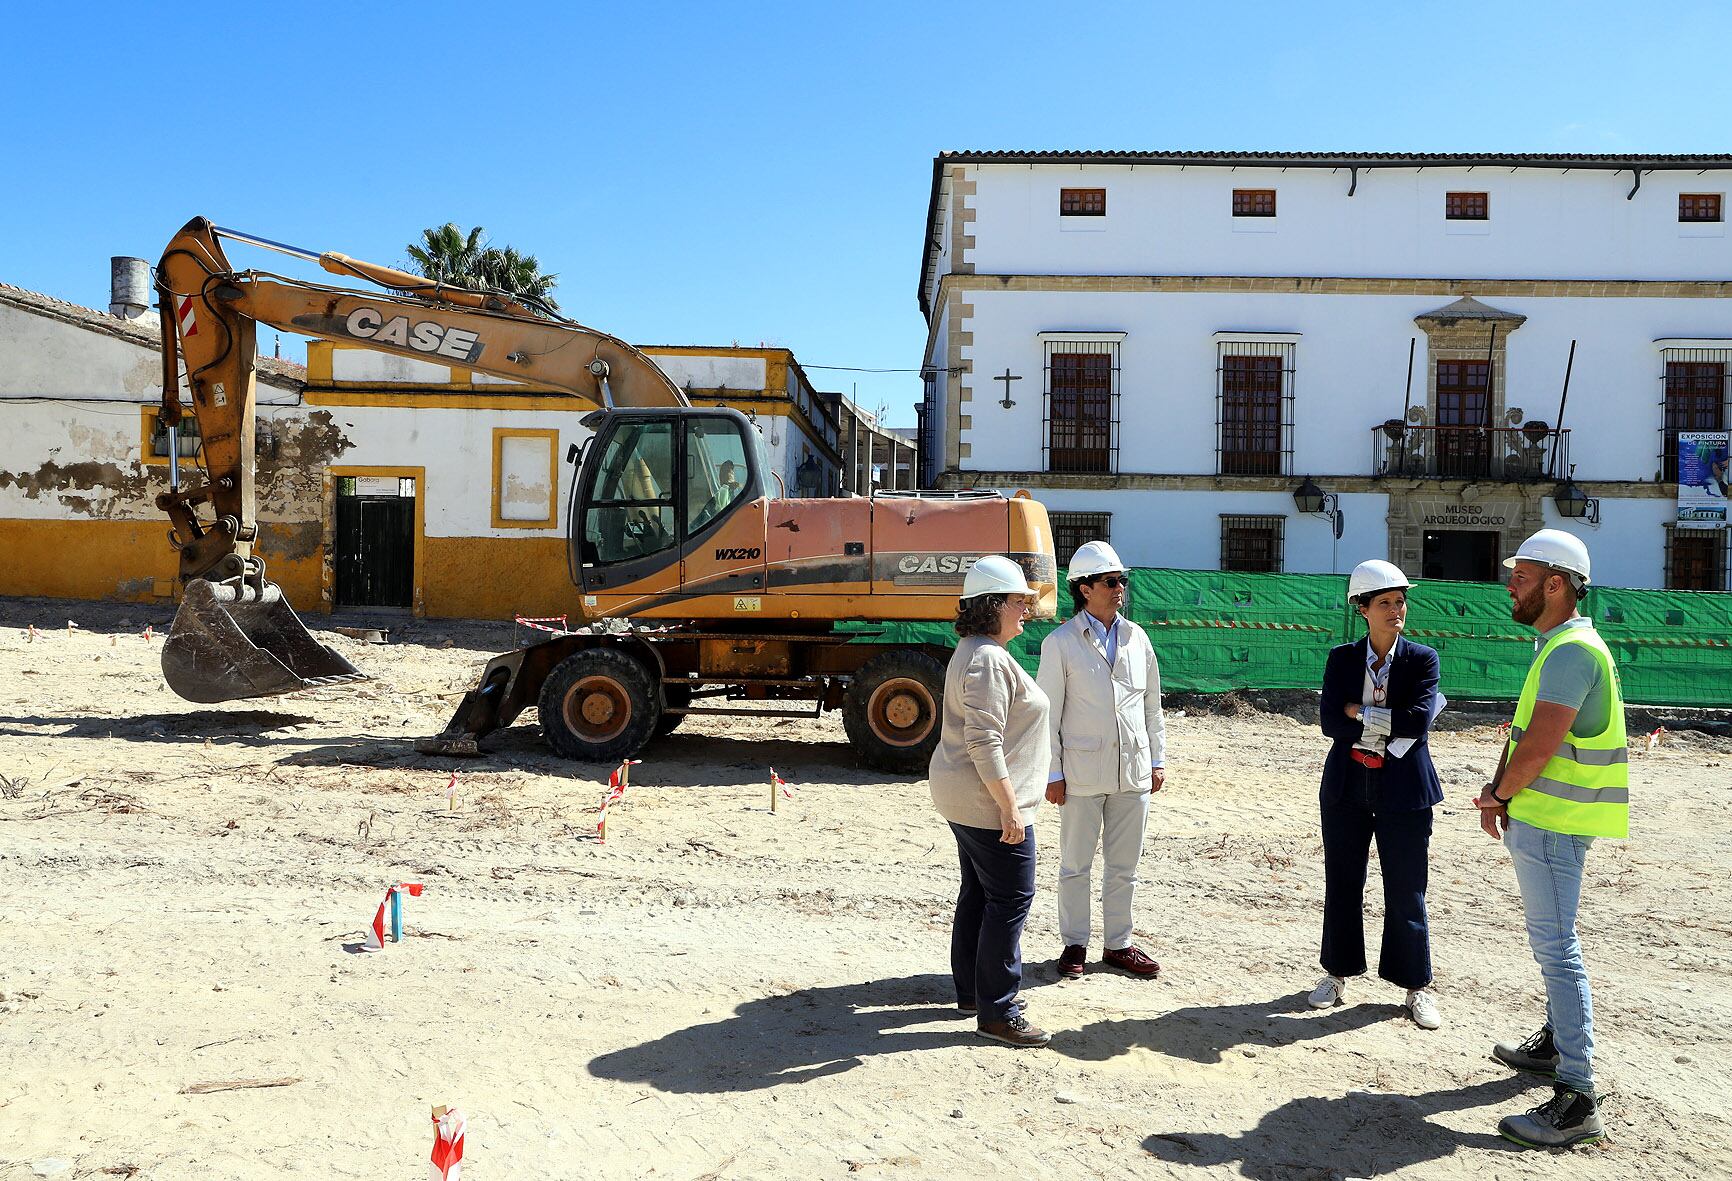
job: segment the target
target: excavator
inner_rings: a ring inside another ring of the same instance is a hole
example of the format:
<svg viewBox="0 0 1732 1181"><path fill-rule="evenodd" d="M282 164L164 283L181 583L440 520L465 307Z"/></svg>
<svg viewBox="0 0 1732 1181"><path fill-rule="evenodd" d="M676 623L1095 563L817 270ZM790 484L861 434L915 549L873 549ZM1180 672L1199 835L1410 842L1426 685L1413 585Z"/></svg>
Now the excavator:
<svg viewBox="0 0 1732 1181"><path fill-rule="evenodd" d="M477 755L484 738L535 706L546 741L564 757L603 762L629 757L694 714L811 717L840 708L850 741L867 764L898 772L923 769L938 738L946 648L896 640L897 622L950 620L968 568L985 553L1009 554L1040 593L1036 617L1055 613L1057 566L1046 509L1024 493L879 493L866 497L792 498L768 493L771 473L757 428L735 409L698 407L639 349L522 296L458 286L335 253L303 249L193 219L173 237L157 266L163 357L162 421L170 433L170 486L156 501L170 519L183 599L161 657L166 682L183 699L215 703L362 681L365 675L307 631L256 553L254 470L256 325L562 390L590 435L565 455L573 469L565 515L576 627L490 660L442 733L416 743L426 754ZM230 266L223 240L288 254L371 289L340 287ZM202 439L201 471L182 476L172 437L190 410Z"/></svg>

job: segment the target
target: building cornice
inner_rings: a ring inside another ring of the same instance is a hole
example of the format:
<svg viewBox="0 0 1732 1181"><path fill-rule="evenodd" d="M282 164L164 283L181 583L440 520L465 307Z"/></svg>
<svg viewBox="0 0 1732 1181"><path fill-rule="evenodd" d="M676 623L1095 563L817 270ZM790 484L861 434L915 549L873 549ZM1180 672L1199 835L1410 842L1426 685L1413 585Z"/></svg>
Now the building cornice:
<svg viewBox="0 0 1732 1181"><path fill-rule="evenodd" d="M940 284L940 295L946 290L1044 292L1076 291L1166 293L1351 294L1453 297L1686 298L1732 298L1732 280L1683 280L1379 277L1311 276L944 274Z"/></svg>
<svg viewBox="0 0 1732 1181"><path fill-rule="evenodd" d="M1035 165L1196 167L1308 169L1348 170L1354 178L1347 195L1356 187L1359 170L1492 167L1568 171L1631 171L1635 181L1629 195L1634 196L1643 173L1662 171L1732 171L1732 154L1620 154L1313 152L1106 151L1092 150L1018 151L962 150L941 152L933 158L931 186L917 291L920 310L930 321L936 297L928 298L927 288L937 247L940 192L947 169L952 167L1004 165L1030 167Z"/></svg>

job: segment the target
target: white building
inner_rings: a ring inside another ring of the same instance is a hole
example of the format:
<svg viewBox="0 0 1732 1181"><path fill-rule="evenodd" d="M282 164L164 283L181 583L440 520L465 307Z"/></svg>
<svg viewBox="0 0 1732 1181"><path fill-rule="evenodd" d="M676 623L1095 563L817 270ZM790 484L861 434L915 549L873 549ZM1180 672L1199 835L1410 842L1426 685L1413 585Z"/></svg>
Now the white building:
<svg viewBox="0 0 1732 1181"><path fill-rule="evenodd" d="M1499 559L1533 528L1564 521L1587 537L1603 584L1726 589L1727 531L1676 528L1676 430L1727 430L1732 333L1732 246L1725 237L1724 205L1732 155L1651 157L1492 155L958 152L936 158L918 296L929 325L921 438L923 484L1030 490L1052 509L1063 551L1089 536L1107 536L1133 565L1326 572L1384 556L1422 577L1496 579ZM1295 494L1309 479L1342 513L1339 542L1328 518L1301 513Z"/></svg>

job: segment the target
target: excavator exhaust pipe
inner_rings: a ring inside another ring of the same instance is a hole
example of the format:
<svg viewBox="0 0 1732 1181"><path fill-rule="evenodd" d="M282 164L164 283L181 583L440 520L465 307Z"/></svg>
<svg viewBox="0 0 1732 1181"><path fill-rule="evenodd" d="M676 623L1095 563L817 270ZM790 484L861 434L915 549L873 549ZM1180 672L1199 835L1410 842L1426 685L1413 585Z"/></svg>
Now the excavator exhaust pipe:
<svg viewBox="0 0 1732 1181"><path fill-rule="evenodd" d="M312 637L274 583L252 584L191 579L162 652L162 667L167 684L182 698L199 703L211 703L275 695L368 679L343 657Z"/></svg>

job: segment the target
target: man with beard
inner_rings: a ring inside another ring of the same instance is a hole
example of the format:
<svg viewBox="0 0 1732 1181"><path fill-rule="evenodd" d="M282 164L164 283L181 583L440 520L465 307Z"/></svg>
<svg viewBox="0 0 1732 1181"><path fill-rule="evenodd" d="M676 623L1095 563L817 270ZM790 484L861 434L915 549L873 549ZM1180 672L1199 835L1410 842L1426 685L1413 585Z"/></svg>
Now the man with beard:
<svg viewBox="0 0 1732 1181"><path fill-rule="evenodd" d="M1554 1097L1526 1113L1503 1118L1498 1129L1505 1138L1528 1148L1559 1148L1598 1141L1604 1137L1592 1076L1593 1025L1591 997L1576 926L1586 855L1596 837L1626 838L1628 834L1628 753L1622 700L1616 668L1607 645L1577 609L1589 582L1589 554L1580 539L1560 529L1543 529L1528 538L1504 565L1512 570L1508 586L1514 619L1540 632L1498 771L1476 800L1483 830L1508 848L1521 894L1529 940L1546 985L1547 1019L1543 1027L1520 1044L1497 1044L1493 1055L1514 1068L1554 1078Z"/></svg>

